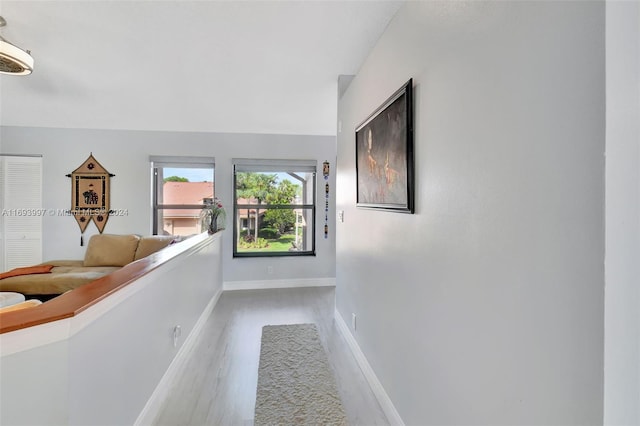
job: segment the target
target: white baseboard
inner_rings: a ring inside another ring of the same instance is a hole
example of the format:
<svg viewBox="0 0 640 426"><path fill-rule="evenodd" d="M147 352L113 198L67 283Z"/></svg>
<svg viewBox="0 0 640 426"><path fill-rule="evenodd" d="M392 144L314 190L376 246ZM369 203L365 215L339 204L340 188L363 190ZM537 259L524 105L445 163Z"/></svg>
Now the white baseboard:
<svg viewBox="0 0 640 426"><path fill-rule="evenodd" d="M172 361L136 420L134 426L151 425L159 413L161 407L169 392L170 386L172 384L181 368L187 360L207 320L210 316L221 295L222 291L218 291L211 299L202 313L185 341Z"/></svg>
<svg viewBox="0 0 640 426"><path fill-rule="evenodd" d="M308 278L304 279L289 279L267 280L239 281L228 281L223 283L223 291L244 290L266 289L287 288L310 287L335 286L335 278Z"/></svg>
<svg viewBox="0 0 640 426"><path fill-rule="evenodd" d="M339 312L336 309L334 315L338 328L344 337L358 364L369 384L377 400L391 425L404 426L403 421L383 387L352 334L350 330Z"/></svg>

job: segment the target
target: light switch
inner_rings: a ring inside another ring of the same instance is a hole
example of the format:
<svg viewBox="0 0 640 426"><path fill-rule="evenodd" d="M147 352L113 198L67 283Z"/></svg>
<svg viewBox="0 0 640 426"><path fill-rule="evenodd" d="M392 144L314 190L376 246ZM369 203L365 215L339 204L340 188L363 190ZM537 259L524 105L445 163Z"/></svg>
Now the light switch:
<svg viewBox="0 0 640 426"><path fill-rule="evenodd" d="M342 210L338 211L338 218L339 222L343 223L344 221L344 212L345 211Z"/></svg>

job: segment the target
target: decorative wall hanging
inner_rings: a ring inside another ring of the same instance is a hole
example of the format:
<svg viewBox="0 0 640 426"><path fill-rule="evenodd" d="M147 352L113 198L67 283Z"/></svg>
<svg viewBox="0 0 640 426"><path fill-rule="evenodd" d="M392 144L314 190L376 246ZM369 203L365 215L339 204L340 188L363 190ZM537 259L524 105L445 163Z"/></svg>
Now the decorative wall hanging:
<svg viewBox="0 0 640 426"><path fill-rule="evenodd" d="M325 215L324 234L324 238L327 239L328 237L328 229L329 231L328 223L329 201L329 185L328 181L330 172L330 166L328 161L323 161L323 172L324 180L326 181L325 186Z"/></svg>
<svg viewBox="0 0 640 426"><path fill-rule="evenodd" d="M414 213L414 177L412 80L410 79L377 109L361 124L356 129L356 157L357 207L361 207L408 213Z"/></svg>
<svg viewBox="0 0 640 426"><path fill-rule="evenodd" d="M116 175L110 174L91 154L83 164L67 176L72 179L72 204L70 212L76 220L80 228L82 234L88 226L89 222L93 220L100 233L102 233L107 222L110 212L110 178ZM81 235L81 245L83 245L83 240Z"/></svg>

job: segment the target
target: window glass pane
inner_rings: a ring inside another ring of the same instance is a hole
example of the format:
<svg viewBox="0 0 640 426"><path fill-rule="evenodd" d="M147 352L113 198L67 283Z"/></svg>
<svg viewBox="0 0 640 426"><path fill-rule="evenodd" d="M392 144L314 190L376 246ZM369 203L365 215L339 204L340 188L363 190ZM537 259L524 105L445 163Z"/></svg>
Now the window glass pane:
<svg viewBox="0 0 640 426"><path fill-rule="evenodd" d="M236 222L239 230L238 253L311 252L313 248L312 208L280 209L269 209L254 208L250 209L237 209ZM256 213L258 224L256 228Z"/></svg>
<svg viewBox="0 0 640 426"><path fill-rule="evenodd" d="M236 174L236 192L238 204L260 204L283 205L296 205L313 204L313 180L314 174L306 172L280 172L276 173L260 172L241 172Z"/></svg>
<svg viewBox="0 0 640 426"><path fill-rule="evenodd" d="M314 254L314 246L315 174L307 170L296 172L294 167L289 167L286 172L272 171L244 171L235 173L235 198L236 202L234 222L235 234L235 253L239 255L279 255ZM273 167L269 170L277 170Z"/></svg>
<svg viewBox="0 0 640 426"><path fill-rule="evenodd" d="M213 168L198 168L182 167L178 168L174 167L163 167L164 180L170 179L172 177L176 177L184 179L187 179L188 182L213 182Z"/></svg>
<svg viewBox="0 0 640 426"><path fill-rule="evenodd" d="M214 165L208 167L202 164L168 164L154 163L155 179L154 210L155 214L154 223L154 234L167 234L179 236L187 236L202 232L199 218L201 210L201 206L214 199Z"/></svg>
<svg viewBox="0 0 640 426"><path fill-rule="evenodd" d="M168 168L164 168L162 173L164 177L162 179L162 193L158 204L184 205L203 204L204 200L211 200L214 194L213 173L213 169Z"/></svg>
<svg viewBox="0 0 640 426"><path fill-rule="evenodd" d="M160 229L158 233L160 235L164 235L187 236L200 233L201 232L200 215L201 209L159 209L157 215L157 222Z"/></svg>

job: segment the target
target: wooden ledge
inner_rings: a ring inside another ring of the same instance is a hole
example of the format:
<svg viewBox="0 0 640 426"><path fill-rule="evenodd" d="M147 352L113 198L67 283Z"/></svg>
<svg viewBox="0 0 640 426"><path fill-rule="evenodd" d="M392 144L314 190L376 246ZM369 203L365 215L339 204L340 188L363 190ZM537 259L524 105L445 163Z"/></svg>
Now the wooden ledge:
<svg viewBox="0 0 640 426"><path fill-rule="evenodd" d="M133 262L114 272L52 299L36 307L0 314L0 334L14 331L67 318L73 317L102 300L179 255L197 251L207 244L218 235L211 236L206 233L202 233L166 248L145 258Z"/></svg>

